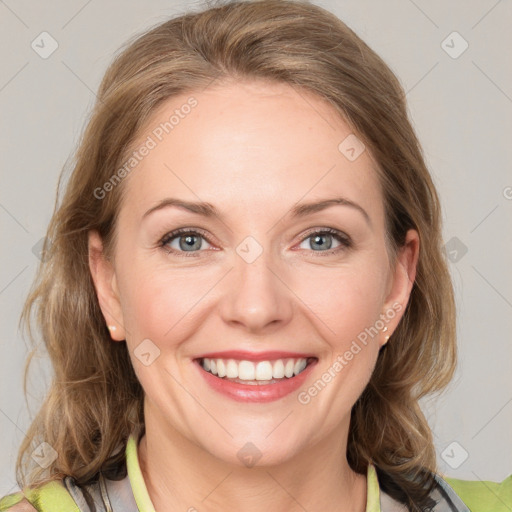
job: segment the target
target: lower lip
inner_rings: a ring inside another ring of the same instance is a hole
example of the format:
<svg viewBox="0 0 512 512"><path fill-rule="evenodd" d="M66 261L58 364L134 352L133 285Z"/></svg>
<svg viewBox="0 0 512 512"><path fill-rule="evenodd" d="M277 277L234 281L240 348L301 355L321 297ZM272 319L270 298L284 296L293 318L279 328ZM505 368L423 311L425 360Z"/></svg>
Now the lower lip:
<svg viewBox="0 0 512 512"><path fill-rule="evenodd" d="M195 361L199 371L205 380L214 390L240 402L270 402L280 399L297 390L309 376L313 368L318 361L315 359L299 374L291 378L284 378L273 384L253 385L246 385L234 382L215 376L203 369L199 361Z"/></svg>

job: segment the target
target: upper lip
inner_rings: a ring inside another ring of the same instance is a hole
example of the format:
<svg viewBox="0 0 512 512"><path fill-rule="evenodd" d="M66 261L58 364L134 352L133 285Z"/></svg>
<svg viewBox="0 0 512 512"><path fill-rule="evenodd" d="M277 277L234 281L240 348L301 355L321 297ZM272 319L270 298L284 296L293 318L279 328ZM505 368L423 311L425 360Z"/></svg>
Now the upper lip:
<svg viewBox="0 0 512 512"><path fill-rule="evenodd" d="M233 359L237 360L260 361L281 359L290 358L317 358L314 355L305 353L299 353L280 351L250 352L252 351L235 350L237 351L225 351L208 353L197 357L196 359L201 359L205 358L212 359Z"/></svg>

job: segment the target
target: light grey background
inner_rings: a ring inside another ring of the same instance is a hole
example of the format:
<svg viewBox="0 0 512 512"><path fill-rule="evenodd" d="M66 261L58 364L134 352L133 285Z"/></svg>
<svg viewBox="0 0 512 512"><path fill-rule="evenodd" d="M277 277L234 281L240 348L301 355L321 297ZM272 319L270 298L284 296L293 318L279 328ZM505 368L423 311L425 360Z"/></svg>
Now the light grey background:
<svg viewBox="0 0 512 512"><path fill-rule="evenodd" d="M379 53L399 77L407 93L411 115L444 204L444 240L448 243L458 306L460 362L455 379L441 400L422 403L434 433L441 472L458 478L500 481L512 473L512 273L510 269L512 241L512 143L512 69L510 63L512 8L510 1L482 0L414 0L325 0L314 2L334 12ZM0 106L1 110L0 157L1 182L0 193L1 253L0 278L1 355L0 362L0 496L15 490L14 463L18 446L30 422L22 389L22 372L27 347L18 330L18 318L39 261L31 250L44 235L52 213L58 174L75 145L95 97L94 93L114 52L128 37L190 7L198 8L200 3L157 0L134 1L64 0L0 0ZM30 403L34 413L51 375L44 357L32 367ZM41 44L41 32L46 31L58 42L58 49L45 60L31 47L32 41L49 49L49 38ZM466 44L470 45L461 55L453 58Z"/></svg>

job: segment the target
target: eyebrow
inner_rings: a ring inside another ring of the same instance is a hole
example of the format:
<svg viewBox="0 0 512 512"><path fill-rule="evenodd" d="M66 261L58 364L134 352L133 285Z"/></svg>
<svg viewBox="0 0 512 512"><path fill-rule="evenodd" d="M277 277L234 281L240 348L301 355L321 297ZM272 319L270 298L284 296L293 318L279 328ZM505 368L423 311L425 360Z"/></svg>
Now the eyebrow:
<svg viewBox="0 0 512 512"><path fill-rule="evenodd" d="M371 226L371 220L367 212L358 204L348 199L340 197L322 200L317 202L297 204L291 209L290 213L292 218L301 218L306 216L323 210L329 207L337 205L346 206L353 208L360 212L364 217L367 223ZM143 214L143 219L158 210L169 207L177 207L196 214L207 217L215 217L222 218L219 212L212 204L205 202L190 202L175 198L165 198L152 207Z"/></svg>

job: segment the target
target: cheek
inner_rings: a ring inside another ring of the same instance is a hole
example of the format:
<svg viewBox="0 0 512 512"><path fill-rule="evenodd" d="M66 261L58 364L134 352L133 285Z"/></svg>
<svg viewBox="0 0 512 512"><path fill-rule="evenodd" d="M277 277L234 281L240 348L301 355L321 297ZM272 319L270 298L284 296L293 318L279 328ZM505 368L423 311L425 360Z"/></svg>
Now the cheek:
<svg viewBox="0 0 512 512"><path fill-rule="evenodd" d="M171 268L160 256L120 261L120 292L124 323L127 333L127 339L133 347L142 340L148 338L162 348L171 344L177 345L188 337L199 323L210 298L209 292L219 279L219 268L202 269L199 273L190 268Z"/></svg>
<svg viewBox="0 0 512 512"><path fill-rule="evenodd" d="M324 332L327 339L344 342L357 336L360 332L374 324L382 311L385 296L387 277L387 268L380 258L369 257L360 260L350 265L336 267L309 269L307 275L298 275L292 288L307 307L318 319L318 324L323 324L322 332Z"/></svg>

